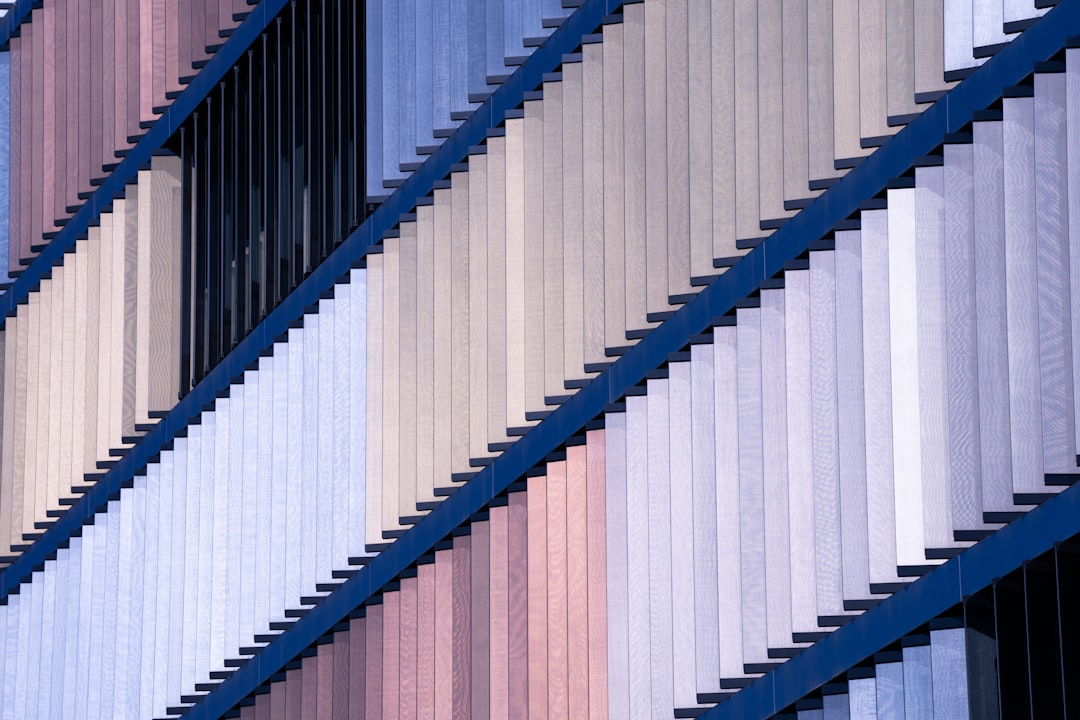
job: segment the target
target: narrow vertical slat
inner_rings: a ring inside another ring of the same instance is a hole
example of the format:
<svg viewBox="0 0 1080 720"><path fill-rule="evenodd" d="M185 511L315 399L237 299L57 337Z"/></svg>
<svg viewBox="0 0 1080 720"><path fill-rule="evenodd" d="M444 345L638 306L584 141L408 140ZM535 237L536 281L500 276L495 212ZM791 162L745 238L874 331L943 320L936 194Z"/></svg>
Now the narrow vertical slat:
<svg viewBox="0 0 1080 720"><path fill-rule="evenodd" d="M766 582L765 519L762 442L762 373L761 308L746 308L738 310L736 332L736 373L728 380L735 384L738 423L737 442L737 457L731 460L737 463L737 495L730 500L739 508L738 534L739 558L741 568L741 599L739 617L742 635L742 662L746 665L767 662L766 632L768 623Z"/></svg>
<svg viewBox="0 0 1080 720"><path fill-rule="evenodd" d="M200 639L206 636L204 632L189 630L193 628L206 628L205 624L199 625L200 611L205 618L207 597L204 581L210 557L200 555L201 539L205 535L203 511L210 515L211 509L203 506L205 494L205 479L202 471L203 461L203 449L202 426L189 430L187 468L187 494L185 506L185 540L183 544L187 591L183 608L182 627L188 629L183 635L183 654L181 692L188 693L201 678L197 675L208 663L200 653ZM121 553L127 558L128 553Z"/></svg>
<svg viewBox="0 0 1080 720"><path fill-rule="evenodd" d="M451 65L454 61L451 49L451 0L432 0L431 42L432 46L432 109L431 126L435 131L451 127L450 115L451 105L451 76L453 72ZM457 68L457 72L462 72L463 68Z"/></svg>
<svg viewBox="0 0 1080 720"><path fill-rule="evenodd" d="M449 486L452 470L452 429L454 425L452 418L453 358L458 354L453 352L453 333L451 243L451 190L447 188L437 188L434 193L435 210L434 251L434 387L435 391L433 399L435 414L433 440L433 483L436 488Z"/></svg>
<svg viewBox="0 0 1080 720"><path fill-rule="evenodd" d="M787 648L792 643L791 600L790 514L788 482L787 429L787 403L785 299L782 289L761 292L760 327L761 340L762 442L762 469L764 498L766 615L767 619L766 639L768 648ZM705 550L695 547L695 555Z"/></svg>
<svg viewBox="0 0 1080 720"><path fill-rule="evenodd" d="M964 78L974 68L984 61L973 57L972 50L974 28L973 7L971 0L943 0L944 21L943 51L945 80Z"/></svg>
<svg viewBox="0 0 1080 720"><path fill-rule="evenodd" d="M382 454L383 473L382 502L382 538L391 538L402 526L399 520L398 507L401 483L401 424L400 399L402 391L401 380L402 375L399 331L401 319L400 293L401 281L401 240L390 239L384 246L383 259L383 364L382 371L383 393L383 421Z"/></svg>
<svg viewBox="0 0 1080 720"><path fill-rule="evenodd" d="M697 693L719 692L719 620L718 595L717 514L715 438L714 378L713 374L714 352L710 344L696 344L691 347L691 425L693 480L694 573L695 683ZM613 475L608 474L609 497L616 487ZM615 517L608 513L609 538ZM609 595L615 591L609 580ZM612 572L609 559L609 578ZM609 616L614 616L609 605Z"/></svg>
<svg viewBox="0 0 1080 720"><path fill-rule="evenodd" d="M607 114L604 107L604 69L603 44L590 43L582 46L581 80L582 186L584 195L582 209L582 253L584 320L584 349L585 369L590 369L593 363L604 363L609 340L626 329L619 323L619 308L609 308L606 301L607 279L605 272L607 258L619 236L609 239L605 233L608 225L607 204L608 188L621 186L605 170L606 125L602 121ZM577 70L572 63L564 68L564 77ZM595 188L596 192L587 192L586 188Z"/></svg>
<svg viewBox="0 0 1080 720"><path fill-rule="evenodd" d="M367 547L378 547L382 545L383 510L382 503L383 465L383 376L382 372L383 342L383 255L377 254L368 257L367 262L367 374L368 402L366 408L366 461L367 483L365 523L365 542Z"/></svg>
<svg viewBox="0 0 1080 720"><path fill-rule="evenodd" d="M319 669L321 664L319 655L313 652L301 661L301 681L300 685L301 701L301 715L304 719L313 718L322 719L318 717L319 705Z"/></svg>
<svg viewBox="0 0 1080 720"><path fill-rule="evenodd" d="M704 0L688 0L688 122L687 126L689 149L689 224L691 284L696 284L713 275L712 198L713 185L712 128L712 77L711 58L712 46L711 3Z"/></svg>
<svg viewBox="0 0 1080 720"><path fill-rule="evenodd" d="M583 444L567 447L565 498L566 624L566 659L567 705L570 718L583 718L589 716L589 651L590 643L589 612L588 520L587 461L587 446Z"/></svg>
<svg viewBox="0 0 1080 720"><path fill-rule="evenodd" d="M417 641L418 577L409 577L401 579L401 591L397 594L400 599L400 608L398 698L398 718L416 718L417 682Z"/></svg>
<svg viewBox="0 0 1080 720"><path fill-rule="evenodd" d="M978 348L975 267L973 147L969 144L945 145L943 171L945 236L952 240L944 244L945 301L945 321L949 454L949 471L951 476L953 525L958 530L975 530L983 527L983 506L979 475L981 453L978 396Z"/></svg>
<svg viewBox="0 0 1080 720"><path fill-rule="evenodd" d="M867 504L870 533L870 578L872 583L890 582L895 578L897 561L896 517L893 474L893 440L890 321L889 217L885 210L864 211L861 216L863 327L863 348L865 396Z"/></svg>
<svg viewBox="0 0 1080 720"><path fill-rule="evenodd" d="M1045 73L1035 75L1035 104L1036 222L1038 269L1039 336L1044 470L1049 473L1076 472L1075 396L1060 389L1073 387L1075 360L1072 352L1068 264L1068 227L1067 126L1066 74L1062 73Z"/></svg>
<svg viewBox="0 0 1080 720"><path fill-rule="evenodd" d="M694 523L692 371L690 362L669 363L668 471L670 486L671 590L673 685L673 708L688 708L697 705L695 684L696 628L696 585L694 575L697 553L702 550L695 541L696 529Z"/></svg>
<svg viewBox="0 0 1080 720"><path fill-rule="evenodd" d="M944 80L945 59L944 54L945 19L944 0L915 0L914 9L914 24L915 28L913 49L915 58L915 77L914 86L916 103L922 103L934 101L950 87Z"/></svg>
<svg viewBox="0 0 1080 720"><path fill-rule="evenodd" d="M820 187L839 175L833 162L838 155L834 152L836 132L834 121L834 67L833 0L806 0L806 22L807 124L809 135L814 141L808 143L808 171L813 187ZM785 45L785 61L789 60L786 52L789 45Z"/></svg>
<svg viewBox="0 0 1080 720"><path fill-rule="evenodd" d="M468 717L471 709L473 660L471 600L472 544L472 535L456 536L453 541L452 596L453 619L452 628L452 717Z"/></svg>
<svg viewBox="0 0 1080 720"><path fill-rule="evenodd" d="M286 670L286 679L283 683L284 687L285 709L284 716L286 720L300 720L302 717L302 669L297 667Z"/></svg>
<svg viewBox="0 0 1080 720"><path fill-rule="evenodd" d="M568 625L567 526L567 461L558 461L547 464L546 492L547 586L548 695L547 704L548 718L569 717L568 639Z"/></svg>
<svg viewBox="0 0 1080 720"><path fill-rule="evenodd" d="M644 72L645 180L645 240L647 273L645 277L647 317L663 318L668 311L668 244L671 240L668 230L668 196L667 97L667 41L666 22L671 10L668 6L676 0L660 0L645 4L644 33Z"/></svg>
<svg viewBox="0 0 1080 720"><path fill-rule="evenodd" d="M758 107L760 78L758 71L758 3L742 0L734 0L733 20L739 31L733 33L734 57L734 102L733 109L735 165L734 172L736 205L735 212L736 239L753 246L762 236L759 223L761 212L759 197L759 130Z"/></svg>
<svg viewBox="0 0 1080 720"><path fill-rule="evenodd" d="M621 683L614 689L627 692L625 698L615 697L612 702L613 707L624 702L629 706L628 717L649 717L651 680L649 657L650 652L649 617L649 565L643 561L648 554L649 543L648 530L647 413L646 398L639 396L628 396L626 400L624 456L621 463L616 463L625 471L624 479L615 500L616 505L621 500L625 508L625 524L617 536L625 539L625 550L621 552L620 562L625 563L627 627L625 665L625 684Z"/></svg>
<svg viewBox="0 0 1080 720"><path fill-rule="evenodd" d="M739 463L738 434L733 432L722 432L717 434L715 449L717 531L719 635L720 682L740 677L743 673L743 636L740 620L742 612L741 527L739 504L736 500L739 492ZM714 327L714 372L715 428L735 428L738 422L737 353L737 329L733 326Z"/></svg>
<svg viewBox="0 0 1080 720"><path fill-rule="evenodd" d="M869 538L866 469L865 398L864 382L860 236L858 231L849 230L836 232L835 272L836 324L837 422L840 449L838 454L843 565L843 598L851 601L869 598Z"/></svg>
<svg viewBox="0 0 1080 720"><path fill-rule="evenodd" d="M491 657L489 616L490 612L490 563L491 531L489 522L481 521L472 523L470 554L470 612L471 622L469 627L471 651L470 692L469 705L472 717L488 717L491 712L490 698L491 678L490 656Z"/></svg>
<svg viewBox="0 0 1080 720"><path fill-rule="evenodd" d="M805 157L807 153L798 146L788 149L785 143L785 76L783 64L784 46L784 8L778 0L768 0L758 4L757 31L757 77L758 93L757 112L759 152L759 175L758 179L760 220L766 223L766 228L775 226L790 214L784 207L785 191L785 156L789 154ZM800 109L801 115L805 117L805 110Z"/></svg>
<svg viewBox="0 0 1080 720"><path fill-rule="evenodd" d="M811 345L810 282L809 272L794 270L785 273L784 318L785 322L787 447L791 578L791 620L794 633L815 631L817 623L817 559L813 486L812 371L810 361ZM717 427L724 427L717 416ZM721 382L717 366L717 384Z"/></svg>
<svg viewBox="0 0 1080 720"><path fill-rule="evenodd" d="M1004 31L1003 20L1004 4L1003 0L972 0L972 51L977 56L984 56L992 54L1011 39Z"/></svg>
<svg viewBox="0 0 1080 720"><path fill-rule="evenodd" d="M549 671L548 654L547 610L548 604L547 563L548 555L547 532L547 478L543 475L530 477L528 481L529 497L527 512L528 556L527 566L528 592L528 697L529 718L546 718L548 705L548 675Z"/></svg>
<svg viewBox="0 0 1080 720"><path fill-rule="evenodd" d="M865 717L870 718L877 717L876 681L874 677L863 678L849 680L848 685L849 689L850 717L855 718Z"/></svg>
<svg viewBox="0 0 1080 720"><path fill-rule="evenodd" d="M435 551L435 594L434 615L432 619L434 636L434 701L435 717L439 720L451 719L454 708L454 568L455 552L451 547Z"/></svg>
<svg viewBox="0 0 1080 720"><path fill-rule="evenodd" d="M689 83L688 8L687 0L676 0L668 3L666 17L666 80L667 92L666 103L667 208L668 262L667 296L674 301L684 301L692 296L691 279L691 248L690 203Z"/></svg>
<svg viewBox="0 0 1080 720"><path fill-rule="evenodd" d="M0 446L0 478L5 479L0 484L0 551L8 553L13 535L12 514L14 475L13 477L14 436L16 421L15 404L18 350L19 344L19 317L15 315L6 319L2 342L3 346L4 360L2 368L3 380L3 398L2 405L3 417L2 430L3 434Z"/></svg>
<svg viewBox="0 0 1080 720"><path fill-rule="evenodd" d="M544 401L565 396L564 380L569 362L569 353L565 348L564 271L563 201L563 83L544 83L542 138L543 186L543 308L544 330Z"/></svg>
<svg viewBox="0 0 1080 720"><path fill-rule="evenodd" d="M432 133L434 110L434 65L445 61L445 56L436 60L434 55L435 45L439 40L432 32L434 17L434 0L419 0L415 10L415 32L414 36L415 50L414 91L417 102L415 110L415 129L413 135L416 144L410 151L415 152L416 147L435 145L435 140ZM445 34L442 41L446 40Z"/></svg>
<svg viewBox="0 0 1080 720"><path fill-rule="evenodd" d="M490 644L488 662L489 688L488 707L491 718L509 718L509 679L508 670L509 648L509 616L511 611L509 603L509 527L508 506L498 505L490 508L490 549L488 571L490 584L488 589L489 609L486 619Z"/></svg>
<svg viewBox="0 0 1080 720"><path fill-rule="evenodd" d="M1068 49L1066 53L1066 110L1067 182L1070 189L1080 187L1080 49ZM1080 247L1070 243L1069 249L1070 305L1072 353L1075 362L1080 356ZM1080 449L1080 373L1074 367L1073 388L1075 441ZM1080 193L1068 192L1068 227L1073 228L1080 227Z"/></svg>
<svg viewBox="0 0 1080 720"><path fill-rule="evenodd" d="M902 651L903 659L904 709L906 717L925 717L934 713L933 678L931 664L931 646L927 644L905 646Z"/></svg>
<svg viewBox="0 0 1080 720"><path fill-rule="evenodd" d="M286 694L287 680L283 679L270 684L270 692L268 693L270 709L268 720L286 720L286 707L287 701ZM287 678L287 673L283 673L284 677Z"/></svg>
<svg viewBox="0 0 1080 720"><path fill-rule="evenodd" d="M367 198L377 198L386 194L382 185L383 155L384 145L382 131L383 109L382 37L382 0L365 0L364 6L365 42L365 106L367 110L365 122L365 162L366 168L365 191Z"/></svg>
<svg viewBox="0 0 1080 720"><path fill-rule="evenodd" d="M798 203L812 197L808 181L819 178L811 175L811 167L816 167L814 159L818 152L810 146L819 143L830 145L831 131L823 130L822 103L818 98L810 99L811 95L824 94L819 89L825 80L820 65L824 55L819 48L827 39L819 38L810 39L809 26L811 11L815 14L813 18L815 33L822 18L814 0L802 0L784 4L781 11L782 38L783 140L783 200ZM810 136L811 127L816 134Z"/></svg>
<svg viewBox="0 0 1080 720"><path fill-rule="evenodd" d="M365 683L366 694L365 713L366 718L383 718L383 669L385 658L383 639L383 615L384 607L382 603L375 605L368 605L366 609L365 635L366 639L365 657L367 669Z"/></svg>
<svg viewBox="0 0 1080 720"><path fill-rule="evenodd" d="M498 138L490 138L488 145L491 154L474 154L469 157L468 288L469 335L456 351L467 353L469 357L468 409L469 427L469 459L487 458L489 441L487 388L488 378L488 355L487 222L488 162L501 162L503 141ZM515 390L522 391L522 385L516 385ZM520 419L524 419L523 408Z"/></svg>
<svg viewBox="0 0 1080 720"><path fill-rule="evenodd" d="M562 176L562 194L560 207L563 249L563 282L559 297L564 313L563 326L566 363L562 371L565 381L582 378L585 359L584 319L585 315L584 298L583 175L581 63L568 63L563 66L562 81L547 83L554 87L557 83L562 93L561 143L562 157L555 159Z"/></svg>
<svg viewBox="0 0 1080 720"><path fill-rule="evenodd" d="M14 89L10 48L9 43L9 52L0 53L0 141L6 149L0 156L0 218L4 219L0 224L0 282L8 282L10 269L9 260L11 238L12 184L11 162L13 151L11 146L12 134L12 122L11 105ZM58 117L65 118L65 73L61 73L58 78L57 94L59 99ZM63 202L60 190L64 174L61 172L57 174L58 190L56 203ZM65 136L63 123L58 123L56 136ZM62 37L67 26L61 25L59 31ZM60 56L64 57L62 50Z"/></svg>
<svg viewBox="0 0 1080 720"><path fill-rule="evenodd" d="M525 372L524 401L526 411L543 408L545 404L545 361L546 357L545 302L544 163L543 129L544 105L540 100L524 101L524 118L522 123L524 196L525 200L524 211L525 323L528 330L525 334ZM534 424L526 419L528 425Z"/></svg>
<svg viewBox="0 0 1080 720"><path fill-rule="evenodd" d="M625 155L623 117L623 51L624 24L605 25L602 49L604 57L604 121L603 125L604 171L604 345L605 349L625 348L627 327L625 283L626 272L624 211L625 207L624 182Z"/></svg>
<svg viewBox="0 0 1080 720"><path fill-rule="evenodd" d="M835 165L839 168L850 167L866 154L859 143L861 136L860 105L860 20L861 4L856 0L832 0L832 27L833 49L832 60L833 118Z"/></svg>
<svg viewBox="0 0 1080 720"><path fill-rule="evenodd" d="M435 401L436 387L435 345L436 339L435 319L439 312L435 304L440 300L435 290L436 259L435 208L430 204L417 207L416 328L415 332L416 352L416 461L415 466L416 480L415 503L418 508L435 501L433 489L437 481L435 474L435 442L437 405ZM355 318L362 317L353 310Z"/></svg>
<svg viewBox="0 0 1080 720"><path fill-rule="evenodd" d="M9 126L10 158L7 189L10 197L9 206L8 237L5 263L9 275L21 267L19 260L21 256L21 211L24 195L21 191L22 185L22 117L24 104L22 100L22 77L23 37L10 38L9 44L10 82Z"/></svg>
<svg viewBox="0 0 1080 720"><path fill-rule="evenodd" d="M438 600L436 596L436 566L433 561L418 566L417 639L417 649L416 668L417 672L416 715L419 720L434 718L436 703L435 661L436 649L436 606Z"/></svg>
<svg viewBox="0 0 1080 720"><path fill-rule="evenodd" d="M454 348L462 347L468 337L470 328L468 274L470 265L468 236L469 220L469 178L466 172L453 172L451 176L452 203L450 244L451 248L450 265L452 269L451 282L451 336ZM469 355L460 351L453 351L451 358L451 473L469 473Z"/></svg>
<svg viewBox="0 0 1080 720"><path fill-rule="evenodd" d="M886 72L886 105L888 125L904 124L911 119L919 112L915 102L915 0L904 0L900 2L888 3L885 8L886 50L885 58Z"/></svg>
<svg viewBox="0 0 1080 720"><path fill-rule="evenodd" d="M1041 368L1038 356L1039 339L1038 292L1040 286L1037 241L1035 185L1034 102L1030 97L1010 97L1003 101L1004 245L1008 358L1009 406L1014 494L1040 492L1043 488L1042 476L1044 471L1041 388Z"/></svg>
<svg viewBox="0 0 1080 720"><path fill-rule="evenodd" d="M917 306L916 311L918 343L919 420L921 431L921 459L924 535L922 542L925 548L941 548L954 546L951 482L949 460L946 310L945 298L947 279L945 275L944 169L940 167L918 168L916 175L917 188L915 198L916 228L915 265Z"/></svg>
<svg viewBox="0 0 1080 720"><path fill-rule="evenodd" d="M968 674L965 635L968 631L963 628L950 628L930 631L930 653L933 712L935 717L946 718L965 718L969 712L968 697Z"/></svg>
<svg viewBox="0 0 1080 720"><path fill-rule="evenodd" d="M817 571L817 610L819 616L835 616L844 613L843 600L841 502L839 478L837 399L837 363L834 254L830 252L810 252L810 331L811 399L816 549Z"/></svg>
<svg viewBox="0 0 1080 720"><path fill-rule="evenodd" d="M329 717L333 720L348 720L349 714L349 691L351 639L351 632L339 632L334 634L334 640L331 654L333 667L332 682L332 710Z"/></svg>
<svg viewBox="0 0 1080 720"><path fill-rule="evenodd" d="M606 167L613 173L621 168L622 185L621 192L613 191L605 207L610 206L612 215L611 234L621 233L624 239L624 310L627 335L636 337L651 327L647 320L646 299L647 290L646 237L646 126L644 122L624 123L624 118L643 118L645 114L645 5L632 4L624 7L623 23L606 28L603 50L610 62L605 62L610 82L604 84L614 106L613 116L604 122L605 136L611 135L611 151L605 154ZM614 53L621 45L622 58Z"/></svg>
<svg viewBox="0 0 1080 720"><path fill-rule="evenodd" d="M507 666L508 688L508 709L510 717L525 718L529 713L529 630L530 626L529 601L529 540L528 494L523 491L509 494L508 522L508 659Z"/></svg>
<svg viewBox="0 0 1080 720"><path fill-rule="evenodd" d="M90 179L105 177L104 165L112 162L115 156L114 130L116 119L116 83L117 65L115 57L116 37L121 26L115 22L113 2L103 2L100 9L101 21L102 48L100 60L102 76L101 83L101 129L99 141L95 149ZM52 227L57 213L50 207L46 219L46 228Z"/></svg>
<svg viewBox="0 0 1080 720"><path fill-rule="evenodd" d="M218 401L215 405L214 461L213 542L215 547L227 548L230 541L229 530L229 497L227 485L229 480L228 449L232 408L228 402ZM225 645L224 613L217 612L210 615L210 648L211 670L224 670L223 661L226 650ZM213 570L211 583L212 607L225 608L227 575L226 551L213 553ZM294 387L300 386L299 363L297 365ZM151 486L148 466L148 487L152 493L156 490ZM300 434L298 430L295 434L298 443ZM299 549L299 535L295 546ZM148 618L143 625L150 623Z"/></svg>
<svg viewBox="0 0 1080 720"><path fill-rule="evenodd" d="M352 387L352 403L349 409L350 425L349 448L349 514L352 519L349 529L349 554L365 552L364 540L367 529L368 516L366 490L368 483L367 456L367 414L369 386L367 379L366 365L367 353L367 327L370 317L367 311L367 271L357 268L351 272L351 291L352 317L350 322L349 363L349 383ZM357 481L360 477L364 477L364 484Z"/></svg>
<svg viewBox="0 0 1080 720"><path fill-rule="evenodd" d="M42 359L40 340L41 312L47 303L47 289L52 283L48 280L41 283L46 292L31 295L28 301L28 339L26 413L26 428L23 434L22 461L23 493L22 504L17 506L21 512L20 521L12 528L15 541L21 544L23 540L22 534L34 521L35 513L44 491L44 483L39 483L37 470L39 458L36 451L39 433L38 418L42 391L46 385L39 379Z"/></svg>
<svg viewBox="0 0 1080 720"><path fill-rule="evenodd" d="M587 457L586 478L587 487L588 579L589 666L588 670L589 688L589 715L592 719L609 717L608 674L608 555L607 530L606 431L593 429L586 434Z"/></svg>
<svg viewBox="0 0 1080 720"><path fill-rule="evenodd" d="M865 0L859 3L859 110L860 136L865 147L879 146L890 134L888 122L889 113L888 48L887 16L888 12L885 0Z"/></svg>
<svg viewBox="0 0 1080 720"><path fill-rule="evenodd" d="M381 718L400 718L401 674L401 659L402 655L401 638L401 591L392 591L383 594L382 641L382 661L381 665L382 685L382 693Z"/></svg>
<svg viewBox="0 0 1080 720"><path fill-rule="evenodd" d="M507 316L506 174L506 138L493 138L488 142L487 172L488 176L486 206L486 246L482 249L486 254L486 276L487 307L486 340L487 386L485 395L488 404L485 413L487 420L485 451L490 448L490 443L507 442L507 385L508 339Z"/></svg>
<svg viewBox="0 0 1080 720"><path fill-rule="evenodd" d="M41 24L42 38L44 50L42 73L43 113L35 123L41 125L43 152L41 160L43 176L42 186L38 191L41 196L41 215L42 229L46 231L53 229L54 209L54 195L56 183L56 158L53 140L55 136L56 110L57 64L56 60L58 7L54 6L43 6L38 20ZM95 153L96 160L100 153ZM41 242L36 237L34 242Z"/></svg>
<svg viewBox="0 0 1080 720"><path fill-rule="evenodd" d="M400 225L400 276L398 303L400 307L400 316L398 329L400 386L399 405L399 444L400 460L398 473L400 477L395 515L403 524L416 519L418 514L416 502L418 480L416 458L419 438L416 434L418 393L417 378L417 222L407 222Z"/></svg>
<svg viewBox="0 0 1080 720"><path fill-rule="evenodd" d="M524 148L524 120L520 118L507 120L505 141L491 138L492 162L504 162L505 193L503 197L505 204L505 319L506 325L505 344L507 373L505 384L505 422L507 427L520 427L525 425L526 338L530 331L526 315L527 307L525 281L528 270L526 266ZM497 434L502 434L506 429L500 428Z"/></svg>
<svg viewBox="0 0 1080 720"><path fill-rule="evenodd" d="M984 512L1003 512L1012 510L1012 462L1009 410L1009 374L1006 317L1006 298L1003 184L1003 139L1001 122L985 121L973 124L974 229L975 245L975 302L977 318L980 446L982 454L980 471Z"/></svg>
<svg viewBox="0 0 1080 720"><path fill-rule="evenodd" d="M875 667L875 674L876 706L880 715L899 714L905 705L904 680L904 664L900 660L899 653L896 653L895 661L885 662L879 661Z"/></svg>
<svg viewBox="0 0 1080 720"><path fill-rule="evenodd" d="M348 720L363 720L366 711L367 695L368 660L367 655L367 617L355 617L349 620L349 654L348 715Z"/></svg>

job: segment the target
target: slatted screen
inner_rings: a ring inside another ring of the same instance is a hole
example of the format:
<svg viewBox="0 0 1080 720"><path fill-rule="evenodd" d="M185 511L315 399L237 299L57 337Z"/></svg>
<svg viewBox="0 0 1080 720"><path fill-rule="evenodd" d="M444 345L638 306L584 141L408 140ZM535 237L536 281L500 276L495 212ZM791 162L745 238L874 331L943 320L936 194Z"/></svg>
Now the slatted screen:
<svg viewBox="0 0 1080 720"><path fill-rule="evenodd" d="M268 356L155 461L66 548L3 609L5 629L14 617L27 637L21 663L28 666L27 657L44 658L58 689L73 688L74 708L60 713L89 717L160 717L241 656L251 655L271 630L337 584L333 570L347 568L350 556L364 556L364 417L355 412L366 405L364 385L347 382L363 365L365 338L365 271L357 270L345 284ZM68 701L63 693L38 692L40 676L13 676L13 717L45 716L54 697ZM69 572L70 562L77 562L82 575Z"/></svg>
<svg viewBox="0 0 1080 720"><path fill-rule="evenodd" d="M1073 133L1078 59L1048 67L975 122L970 144L953 144L851 228L836 233L651 378L595 429L493 506L349 620L348 637L314 648L244 713L320 714L354 705L374 714L461 711L497 715L525 708L541 716L667 714L721 698L1071 480L1076 454L1074 264L1064 218L1075 219ZM812 192L813 170L791 185L776 142L801 147L802 126L777 128L789 115L761 102L802 103L802 83L783 84L783 48L801 53L801 39L776 33L790 8L736 2L711 8L711 85L680 48L703 9L668 1L629 5L497 130L381 247L243 378L0 609L5 667L4 714L42 716L57 701L77 716L113 717L120 696L146 716L161 715L214 680L333 587L351 562L387 546L436 503L687 297L693 284L750 247ZM148 364L174 337L153 296L140 302L140 279L161 277L151 249L160 227L143 216L171 188L151 171L89 232L88 249L55 270L5 328L4 471L5 528L16 539L61 503L64 470L104 463L148 422L159 382ZM884 2L851 15L833 3L833 171L871 151L920 97L916 42L893 38ZM848 685L849 710L951 702L934 694L934 632L911 642ZM501 33L487 33L481 80L518 48L517 13L500 6ZM84 375L85 399L71 399L71 447L65 446L68 400L49 389L72 374L79 343L98 362ZM712 151L706 166L686 148L687 106L711 109ZM380 147L409 154L426 126L400 106L383 105L399 136ZM381 7L380 27L416 52L416 7ZM703 200L712 197L712 241L695 237ZM140 346L141 330L161 322L169 340ZM415 88L384 67L379 77L399 95ZM928 77L948 71L952 4L945 2L945 63ZM840 712L842 692L798 713ZM826 22L807 3L806 40ZM979 373L955 378L953 357ZM623 118L627 107L639 107L639 128ZM936 23L920 4L911 21ZM723 80L716 67L746 71ZM627 283L609 296L607 279Z"/></svg>
<svg viewBox="0 0 1080 720"><path fill-rule="evenodd" d="M155 157L151 165L101 219L64 265L57 266L52 274L7 323L4 330L4 410L6 430L0 462L0 529L6 557L37 538L92 480L176 402L174 387L178 380L177 335L179 328L179 183L177 158Z"/></svg>
<svg viewBox="0 0 1080 720"><path fill-rule="evenodd" d="M75 0L59 0L34 9L22 25L23 33L11 43L10 83L11 87L11 145L20 149L12 154L10 167L11 211L8 262L11 270L20 270L55 234L117 161L118 157L136 141L193 76L251 9L244 0L198 0L194 2L113 0L97 4Z"/></svg>
<svg viewBox="0 0 1080 720"><path fill-rule="evenodd" d="M502 83L571 11L558 2L487 0L456 2L448 0L411 0L403 3L384 0L366 0L366 40L367 156L366 193L374 202L388 195L488 96L494 87Z"/></svg>

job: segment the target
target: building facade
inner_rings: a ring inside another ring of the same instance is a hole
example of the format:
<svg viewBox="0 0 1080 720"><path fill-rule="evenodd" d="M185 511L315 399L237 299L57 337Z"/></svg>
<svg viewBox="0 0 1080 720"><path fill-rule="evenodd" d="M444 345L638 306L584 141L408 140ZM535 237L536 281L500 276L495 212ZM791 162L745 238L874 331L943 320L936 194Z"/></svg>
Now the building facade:
<svg viewBox="0 0 1080 720"><path fill-rule="evenodd" d="M1080 716L1080 628L1069 608L1080 590L1080 497L1071 489L1080 459L1080 0L191 0L18 0L0 20L0 238L9 281L0 297L0 718L406 718L464 717L959 718Z"/></svg>

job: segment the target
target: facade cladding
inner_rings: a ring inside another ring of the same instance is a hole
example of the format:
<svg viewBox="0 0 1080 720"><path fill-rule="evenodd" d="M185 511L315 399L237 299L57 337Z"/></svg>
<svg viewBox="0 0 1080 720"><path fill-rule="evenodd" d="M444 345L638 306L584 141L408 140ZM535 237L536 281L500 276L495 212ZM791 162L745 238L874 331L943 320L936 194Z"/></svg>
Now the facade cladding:
<svg viewBox="0 0 1080 720"><path fill-rule="evenodd" d="M43 0L17 0L0 20L0 311L0 718L792 718L796 719L1080 717L1080 497L1077 493L1080 367L1080 0Z"/></svg>

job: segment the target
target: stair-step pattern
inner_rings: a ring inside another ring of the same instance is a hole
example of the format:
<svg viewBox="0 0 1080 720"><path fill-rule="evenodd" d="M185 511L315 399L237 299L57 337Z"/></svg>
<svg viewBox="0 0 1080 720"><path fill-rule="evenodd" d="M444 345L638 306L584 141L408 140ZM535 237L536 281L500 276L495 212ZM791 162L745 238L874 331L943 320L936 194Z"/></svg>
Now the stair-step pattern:
<svg viewBox="0 0 1080 720"><path fill-rule="evenodd" d="M332 572L348 568L350 557L364 557L364 270L358 270L329 298L266 357L180 437L77 536L0 607L7 649L0 717L159 717L246 657L341 581Z"/></svg>
<svg viewBox="0 0 1080 720"><path fill-rule="evenodd" d="M248 0L53 0L37 4L11 40L11 100L10 227L9 266L11 274L19 273L61 228L117 162L173 100L251 10Z"/></svg>
<svg viewBox="0 0 1080 720"><path fill-rule="evenodd" d="M124 198L117 199L67 257L6 322L0 337L2 348L2 442L0 454L0 562L8 562L44 532L67 507L177 401L180 316L180 203L179 160L161 155L127 187Z"/></svg>
<svg viewBox="0 0 1080 720"><path fill-rule="evenodd" d="M558 0L411 0L366 0L367 196L379 201L399 185L488 95L512 73L571 11Z"/></svg>

